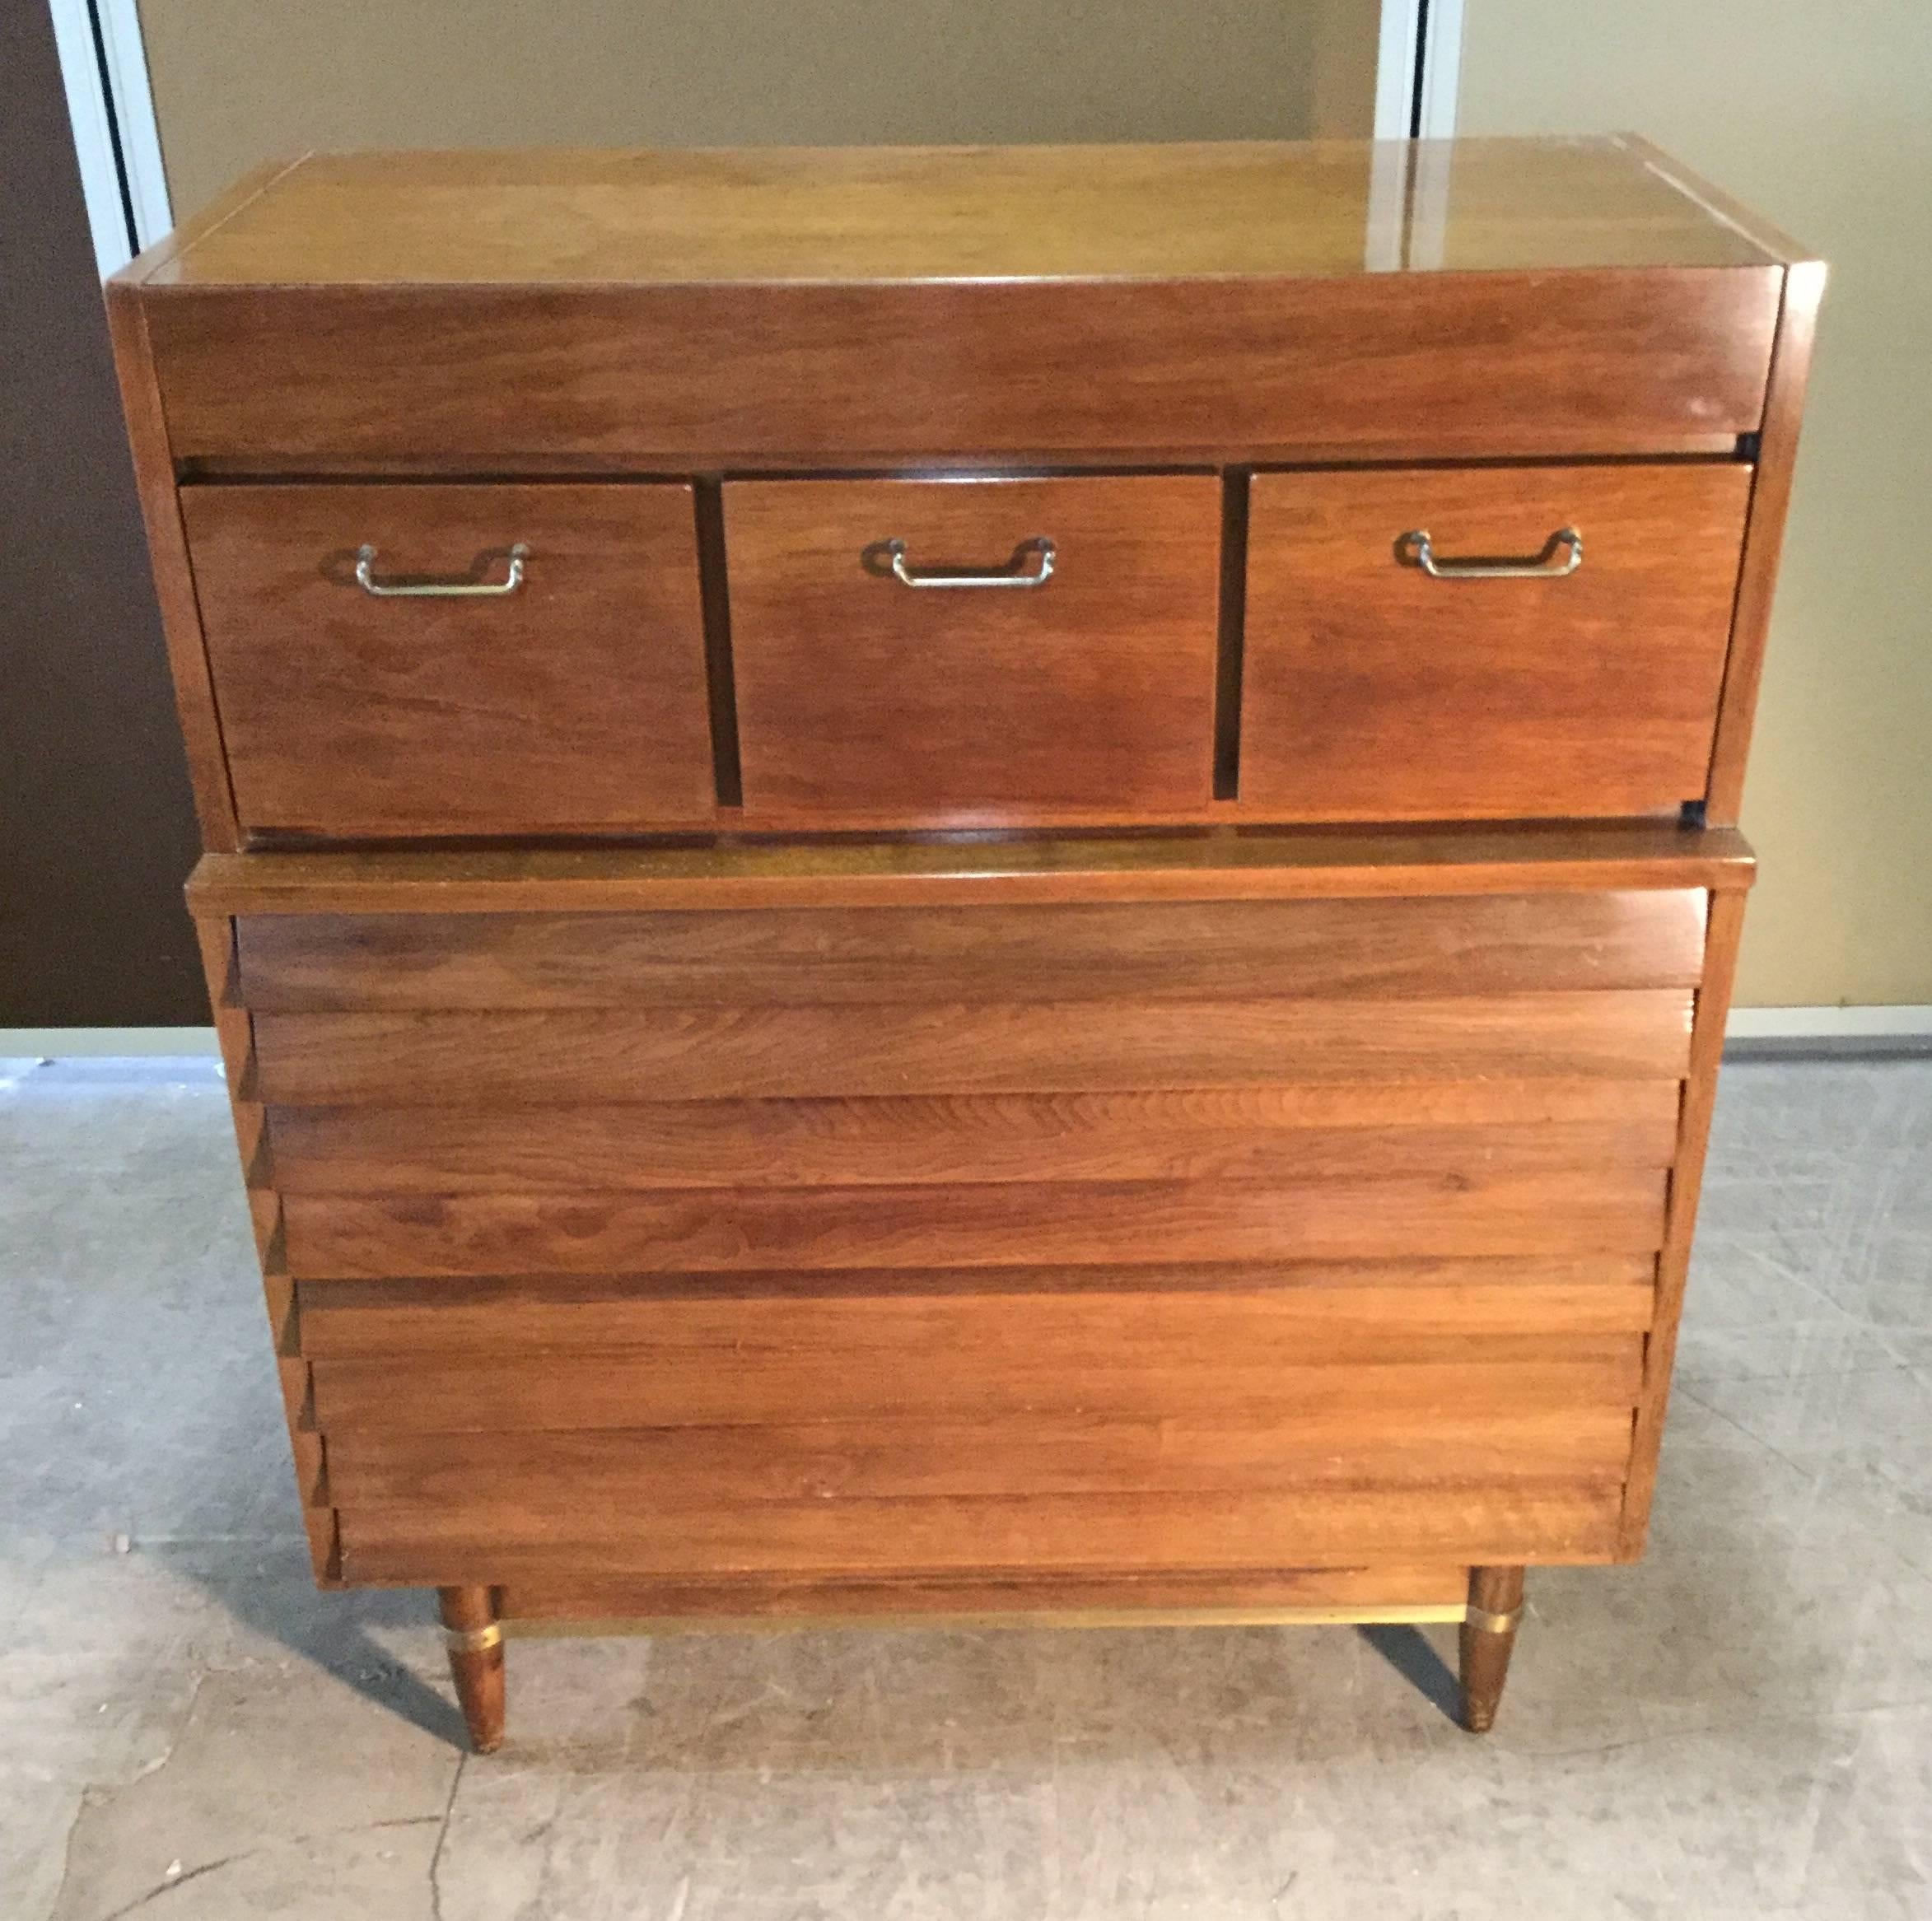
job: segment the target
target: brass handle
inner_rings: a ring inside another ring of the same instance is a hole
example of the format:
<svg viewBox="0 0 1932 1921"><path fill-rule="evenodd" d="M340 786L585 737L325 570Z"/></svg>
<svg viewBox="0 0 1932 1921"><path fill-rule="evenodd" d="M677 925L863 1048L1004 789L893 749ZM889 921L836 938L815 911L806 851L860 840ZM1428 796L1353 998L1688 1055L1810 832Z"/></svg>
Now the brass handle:
<svg viewBox="0 0 1932 1921"><path fill-rule="evenodd" d="M1054 576L1057 549L1053 540L1042 536L1024 543L1015 553L1015 560L1029 551L1038 557L1038 567L1034 571L980 574L952 572L915 573L908 564L906 543L894 538L884 543L883 552L889 558L891 575L904 585L915 588L954 588L973 589L1036 588L1044 585Z"/></svg>
<svg viewBox="0 0 1932 1921"><path fill-rule="evenodd" d="M376 580L373 571L378 551L373 545L365 544L359 548L353 577L364 591L374 597L497 597L516 592L523 583L528 547L520 541L510 548L507 577L502 582L480 582L466 580L393 584Z"/></svg>
<svg viewBox="0 0 1932 1921"><path fill-rule="evenodd" d="M1436 559L1427 530L1413 530L1401 536L1397 543L1398 555L1407 555L1430 578L1452 580L1566 577L1577 571L1584 562L1582 536L1575 528L1566 526L1552 534L1538 553L1524 559Z"/></svg>

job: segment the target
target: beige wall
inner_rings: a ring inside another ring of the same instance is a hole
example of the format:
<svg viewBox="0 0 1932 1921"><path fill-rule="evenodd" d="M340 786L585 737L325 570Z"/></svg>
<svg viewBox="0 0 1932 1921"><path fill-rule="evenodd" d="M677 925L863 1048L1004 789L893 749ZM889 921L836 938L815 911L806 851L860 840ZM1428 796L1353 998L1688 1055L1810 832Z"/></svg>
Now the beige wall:
<svg viewBox="0 0 1932 1921"><path fill-rule="evenodd" d="M1309 46L1310 62L1307 135L1312 138L1365 138L1373 132L1381 21L1381 0L1308 0L1304 10L1312 16Z"/></svg>
<svg viewBox="0 0 1932 1921"><path fill-rule="evenodd" d="M1924 0L1878 0L1836 8L1794 0L1467 0L1459 128L1467 133L1641 131L1816 249L1832 263L1743 822L1763 861L1742 957L1739 999L1746 1004L1932 1003L1932 543L1925 529L1932 508L1932 7Z"/></svg>
<svg viewBox="0 0 1932 1921"><path fill-rule="evenodd" d="M1373 21L1374 0L660 0L630 7L591 0L474 0L462 7L416 0L142 0L142 13L166 169L178 219L260 159L312 147L1024 141L1305 137L1312 129L1318 59L1339 64L1320 89L1328 120L1359 97L1365 133L1373 88L1361 90L1359 16Z"/></svg>

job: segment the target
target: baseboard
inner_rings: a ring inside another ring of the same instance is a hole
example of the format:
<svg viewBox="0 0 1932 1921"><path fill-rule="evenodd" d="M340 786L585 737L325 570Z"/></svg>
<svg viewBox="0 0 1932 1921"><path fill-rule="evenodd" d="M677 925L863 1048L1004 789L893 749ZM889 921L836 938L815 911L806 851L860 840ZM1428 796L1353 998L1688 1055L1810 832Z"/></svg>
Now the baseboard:
<svg viewBox="0 0 1932 1921"><path fill-rule="evenodd" d="M209 1027L172 1026L169 1027L86 1027L0 1029L0 1059L51 1059L78 1057L211 1056L219 1053L215 1028Z"/></svg>
<svg viewBox="0 0 1932 1921"><path fill-rule="evenodd" d="M1889 1005L1856 1006L1735 1007L1731 1010L1726 1029L1728 1040L1811 1039L1932 1038L1932 1005Z"/></svg>
<svg viewBox="0 0 1932 1921"><path fill-rule="evenodd" d="M1733 1008L1726 1026L1726 1057L1743 1059L1808 1056L1932 1055L1932 1005L1885 1005Z"/></svg>
<svg viewBox="0 0 1932 1921"><path fill-rule="evenodd" d="M1734 1008L1727 1025L1727 1049L1742 1053L1771 1053L1815 1049L1873 1052L1932 1052L1932 1005L1896 1005ZM0 1058L212 1056L219 1051L213 1027L69 1028L0 1029Z"/></svg>

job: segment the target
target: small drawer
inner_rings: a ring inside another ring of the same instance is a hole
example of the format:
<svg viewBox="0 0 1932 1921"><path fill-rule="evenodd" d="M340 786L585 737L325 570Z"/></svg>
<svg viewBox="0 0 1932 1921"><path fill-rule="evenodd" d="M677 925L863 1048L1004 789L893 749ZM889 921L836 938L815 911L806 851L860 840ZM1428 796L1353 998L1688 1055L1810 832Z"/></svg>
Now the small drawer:
<svg viewBox="0 0 1932 1921"><path fill-rule="evenodd" d="M945 809L964 814L1090 809L1161 811L1202 807L1211 800L1220 529L1219 486L1211 477L746 483L724 488L737 703L746 808L815 816Z"/></svg>
<svg viewBox="0 0 1932 1921"><path fill-rule="evenodd" d="M1604 816L1674 809L1705 792L1752 476L1743 464L1269 473L1255 477L1251 494L1239 791L1243 802L1279 817L1308 819L1443 819L1463 817Z"/></svg>
<svg viewBox="0 0 1932 1921"><path fill-rule="evenodd" d="M186 487L180 495L231 780L243 828L352 837L618 831L708 821L715 802L693 503L686 486L573 484L510 485L266 485Z"/></svg>

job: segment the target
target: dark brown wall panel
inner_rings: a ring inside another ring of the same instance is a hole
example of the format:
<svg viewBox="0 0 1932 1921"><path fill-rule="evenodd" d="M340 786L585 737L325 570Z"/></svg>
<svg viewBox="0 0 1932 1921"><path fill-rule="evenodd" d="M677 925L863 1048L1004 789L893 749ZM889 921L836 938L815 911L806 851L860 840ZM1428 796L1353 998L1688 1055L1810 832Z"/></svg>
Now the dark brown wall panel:
<svg viewBox="0 0 1932 1921"><path fill-rule="evenodd" d="M0 1027L198 1023L207 1019L193 932L179 893L198 844L111 365L102 301L47 9L33 3L6 8L0 26L0 518L8 557L0 622Z"/></svg>

